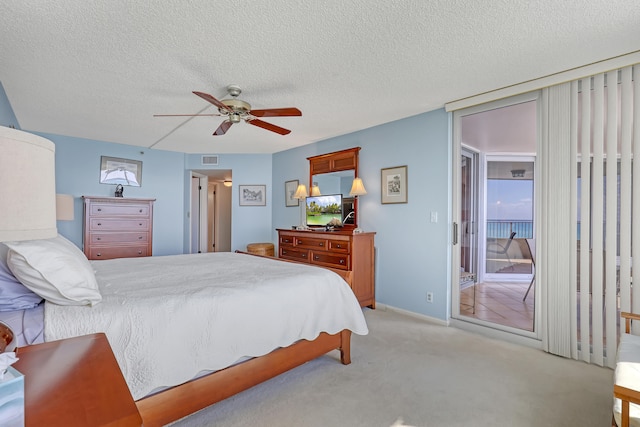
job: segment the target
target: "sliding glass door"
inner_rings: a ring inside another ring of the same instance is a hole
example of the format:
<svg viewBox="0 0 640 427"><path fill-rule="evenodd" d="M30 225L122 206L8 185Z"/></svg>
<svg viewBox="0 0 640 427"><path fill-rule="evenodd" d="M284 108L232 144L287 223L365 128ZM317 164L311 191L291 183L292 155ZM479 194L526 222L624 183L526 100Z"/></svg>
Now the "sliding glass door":
<svg viewBox="0 0 640 427"><path fill-rule="evenodd" d="M487 156L485 186L486 187L485 208L486 215L484 248L486 255L482 277L484 281L495 281L506 280L517 281L530 280L532 275L531 255L526 245L530 245L533 238L534 162L532 157L509 156Z"/></svg>
<svg viewBox="0 0 640 427"><path fill-rule="evenodd" d="M454 318L530 337L537 338L535 323L536 298L535 283L535 197L535 166L537 139L537 95L533 94L460 111L454 113L454 155L457 161L454 183L457 193L454 204L454 267L452 287L452 314Z"/></svg>

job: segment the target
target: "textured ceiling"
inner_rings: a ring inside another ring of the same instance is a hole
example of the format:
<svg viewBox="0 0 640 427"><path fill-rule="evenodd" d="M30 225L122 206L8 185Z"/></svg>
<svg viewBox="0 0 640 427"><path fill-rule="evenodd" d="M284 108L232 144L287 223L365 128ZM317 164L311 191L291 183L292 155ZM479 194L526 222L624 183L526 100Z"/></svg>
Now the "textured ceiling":
<svg viewBox="0 0 640 427"><path fill-rule="evenodd" d="M404 1L342 0L304 1L280 0L246 2L206 0L189 1L73 0L39 1L3 0L0 18L0 78L22 129L191 153L265 153L276 152L439 108L446 102L624 54L640 50L640 3L636 0L410 0ZM296 106L303 112L303 117L277 117L264 120L293 131L285 137L245 123L236 124L223 136L212 136L222 117L158 118L154 114L216 112L215 108L190 92L198 90L222 99L230 83L243 87L241 98L257 109Z"/></svg>

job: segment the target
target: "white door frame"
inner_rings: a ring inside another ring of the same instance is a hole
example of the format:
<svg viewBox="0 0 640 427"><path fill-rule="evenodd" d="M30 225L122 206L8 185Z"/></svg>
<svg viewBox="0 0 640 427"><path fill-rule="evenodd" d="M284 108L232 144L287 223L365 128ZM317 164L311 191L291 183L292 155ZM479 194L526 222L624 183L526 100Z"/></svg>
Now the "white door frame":
<svg viewBox="0 0 640 427"><path fill-rule="evenodd" d="M195 195L193 189L190 196L191 201L190 205L192 209L196 209L194 203L196 200L198 203L198 224L194 226L197 227L198 241L198 252L201 253L207 252L208 240L208 231L207 200L208 196L207 192L208 184L208 176L191 171L192 178L198 178L199 182L199 188L197 194ZM193 231L194 224L192 219L189 223L190 227L189 240L190 238L189 249L193 252Z"/></svg>
<svg viewBox="0 0 640 427"><path fill-rule="evenodd" d="M486 272L486 266L487 256L486 251L487 247L486 243L479 243L487 241L486 231L487 217L487 207L486 203L487 197L487 186L488 182L487 171L489 162L511 161L520 162L533 162L535 171L536 156L514 153L516 154L484 155L482 159L483 165L480 181L483 185L483 194L481 199L484 204L479 209L478 244L478 282L490 281L498 281L503 280L515 282L530 282L533 275L513 274L494 274ZM533 202L533 236L535 236L535 229L536 225L535 218L535 179L537 178L534 173L534 188L532 194Z"/></svg>
<svg viewBox="0 0 640 427"><path fill-rule="evenodd" d="M538 346L541 335L541 304L537 285L534 293L535 297L534 332L519 329L460 315L460 231L459 226L461 222L461 172L462 138L461 119L465 116L529 101L536 101L539 106L540 93L536 91L471 107L453 112L452 145L452 187L453 191L452 208L453 242L451 255L451 310L452 324L465 328L465 324L471 326L467 329L481 331L487 327L493 330L492 334L509 339L512 334L513 340L524 344ZM480 176L485 176L483 170L486 163L483 155L481 153L480 162ZM480 226L478 226L478 240L482 241L485 233L480 234ZM534 211L534 224L538 222L538 210ZM540 114L538 106L537 111L537 120L540 124ZM537 137L537 146L540 146L540 132ZM479 215L483 215L484 208L479 208ZM477 219L481 225L484 217ZM536 176L539 167L536 166ZM479 330L473 324L480 326ZM485 262L479 259L479 263Z"/></svg>

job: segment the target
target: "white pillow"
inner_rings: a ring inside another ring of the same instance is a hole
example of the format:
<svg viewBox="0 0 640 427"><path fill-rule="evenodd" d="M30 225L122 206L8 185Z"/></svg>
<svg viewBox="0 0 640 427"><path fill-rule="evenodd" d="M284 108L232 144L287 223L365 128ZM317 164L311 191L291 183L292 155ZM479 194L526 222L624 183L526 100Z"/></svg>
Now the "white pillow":
<svg viewBox="0 0 640 427"><path fill-rule="evenodd" d="M72 243L59 234L56 238L49 239L15 242L4 242L9 248L7 264L17 279L28 288L48 301L61 305L93 305L100 302L102 298L95 278L95 274L85 255Z"/></svg>

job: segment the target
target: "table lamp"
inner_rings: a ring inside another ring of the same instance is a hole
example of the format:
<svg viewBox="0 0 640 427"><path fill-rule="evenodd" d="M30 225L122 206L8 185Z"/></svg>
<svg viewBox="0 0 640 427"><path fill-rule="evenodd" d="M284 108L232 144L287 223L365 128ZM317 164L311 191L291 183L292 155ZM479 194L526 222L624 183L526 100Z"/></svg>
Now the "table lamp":
<svg viewBox="0 0 640 427"><path fill-rule="evenodd" d="M352 183L352 187L349 194L354 197L357 198L362 195L366 195L367 192L364 186L361 178L356 177ZM360 228L359 216L360 208L361 207L357 206L356 217L356 223L357 227L352 231L355 233L362 233L364 230Z"/></svg>
<svg viewBox="0 0 640 427"><path fill-rule="evenodd" d="M300 224L296 229L302 230L306 229L306 198L308 195L306 187L304 184L299 184L294 195L292 197L301 201L301 217Z"/></svg>

